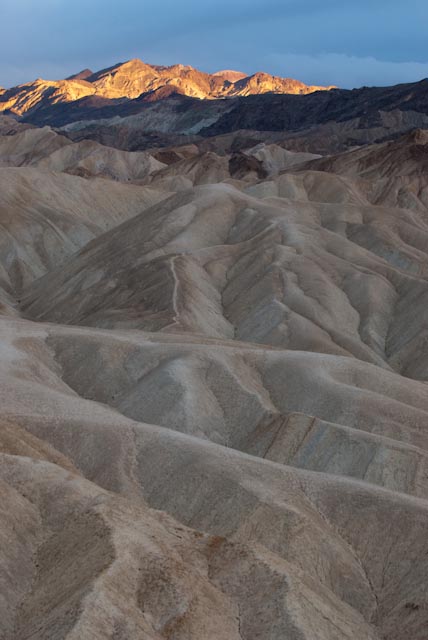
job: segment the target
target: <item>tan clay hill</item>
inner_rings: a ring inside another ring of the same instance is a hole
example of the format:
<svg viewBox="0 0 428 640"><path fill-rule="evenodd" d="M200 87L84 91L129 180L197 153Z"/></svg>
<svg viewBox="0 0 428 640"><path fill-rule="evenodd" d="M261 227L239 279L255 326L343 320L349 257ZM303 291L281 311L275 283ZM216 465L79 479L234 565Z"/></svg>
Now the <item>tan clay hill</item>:
<svg viewBox="0 0 428 640"><path fill-rule="evenodd" d="M211 99L242 96L272 92L276 93L303 94L332 88L326 87L308 86L297 80L275 77L265 73L257 73L251 76L235 71L223 71L212 74L202 72L190 66L176 65L165 67L149 65L137 59L114 66L96 73L86 70L65 80L55 81L37 80L0 93L0 111L9 111L18 115L24 115L36 109L41 104L55 104L72 102L91 95L107 99L134 99L145 93L152 92L167 87L180 94L202 99Z"/></svg>
<svg viewBox="0 0 428 640"><path fill-rule="evenodd" d="M39 129L0 118L0 156L0 639L12 640L426 640L428 624L428 191L427 138L424 132L328 157L288 150L277 137L238 149L225 137L132 153L85 140L74 142L47 127ZM100 74L99 82L111 83L111 74Z"/></svg>

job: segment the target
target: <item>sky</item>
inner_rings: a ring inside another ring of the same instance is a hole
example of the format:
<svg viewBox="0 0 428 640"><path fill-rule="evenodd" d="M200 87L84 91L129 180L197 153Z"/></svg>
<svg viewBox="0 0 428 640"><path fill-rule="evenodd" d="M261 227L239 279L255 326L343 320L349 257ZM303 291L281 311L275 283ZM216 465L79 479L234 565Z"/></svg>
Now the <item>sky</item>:
<svg viewBox="0 0 428 640"><path fill-rule="evenodd" d="M334 85L347 88L417 81L428 76L428 52L426 30L428 23L428 0L139 0L0 0L0 86L9 87L39 78L60 79L88 67L95 71L135 57L152 64L188 64L208 72L234 68L249 74L260 71L301 80L309 84Z"/></svg>

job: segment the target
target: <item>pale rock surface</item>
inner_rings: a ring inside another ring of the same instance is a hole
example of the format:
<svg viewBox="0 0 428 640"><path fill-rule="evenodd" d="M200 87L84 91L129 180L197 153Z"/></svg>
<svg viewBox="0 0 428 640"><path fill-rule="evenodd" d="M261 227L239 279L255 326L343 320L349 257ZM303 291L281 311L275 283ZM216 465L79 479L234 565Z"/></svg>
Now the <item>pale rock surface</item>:
<svg viewBox="0 0 428 640"><path fill-rule="evenodd" d="M233 150L231 138L212 141L213 148L175 145L163 151L129 153L88 141L72 142L49 129L13 128L0 138L0 636L4 640L219 640L403 640L425 640L428 621L428 323L428 207L424 133L326 158L288 150L272 136ZM70 81L85 87L91 74ZM94 81L109 83L107 71Z"/></svg>

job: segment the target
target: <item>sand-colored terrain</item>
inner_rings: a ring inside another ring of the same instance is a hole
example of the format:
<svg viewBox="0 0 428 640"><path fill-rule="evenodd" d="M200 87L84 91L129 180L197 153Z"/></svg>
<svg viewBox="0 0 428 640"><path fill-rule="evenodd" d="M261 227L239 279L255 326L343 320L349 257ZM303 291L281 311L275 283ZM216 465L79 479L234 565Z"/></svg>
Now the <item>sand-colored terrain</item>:
<svg viewBox="0 0 428 640"><path fill-rule="evenodd" d="M330 156L292 150L271 135L240 146L220 136L209 141L129 153L88 140L73 142L48 127L38 129L1 119L0 150L0 640L378 640L426 640L428 624L428 196L427 136L422 132Z"/></svg>

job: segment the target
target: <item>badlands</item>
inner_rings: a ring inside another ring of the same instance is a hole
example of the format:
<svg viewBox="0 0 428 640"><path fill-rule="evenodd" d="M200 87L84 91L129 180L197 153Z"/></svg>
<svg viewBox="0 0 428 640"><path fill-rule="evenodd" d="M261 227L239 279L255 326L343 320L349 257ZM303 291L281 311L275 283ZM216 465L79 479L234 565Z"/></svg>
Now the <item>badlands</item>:
<svg viewBox="0 0 428 640"><path fill-rule="evenodd" d="M372 144L346 145L344 122L317 129L308 148L299 134L229 126L204 137L183 131L158 131L151 147L147 136L140 149L128 150L123 131L106 141L111 122L61 129L38 127L16 115L0 117L0 401L0 640L427 640L428 628L428 132L396 128L396 135ZM383 111L383 134L393 126Z"/></svg>

